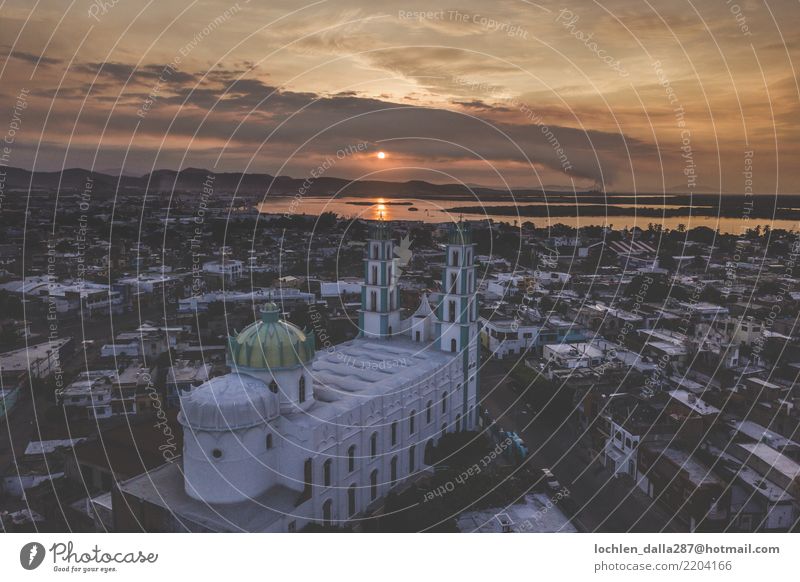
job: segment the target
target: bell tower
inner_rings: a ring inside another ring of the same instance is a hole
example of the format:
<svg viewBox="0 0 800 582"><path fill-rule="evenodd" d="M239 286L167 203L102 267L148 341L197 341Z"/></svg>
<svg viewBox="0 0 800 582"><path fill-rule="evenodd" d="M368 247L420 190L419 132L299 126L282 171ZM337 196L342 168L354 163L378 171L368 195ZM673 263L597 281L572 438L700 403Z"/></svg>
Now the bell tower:
<svg viewBox="0 0 800 582"><path fill-rule="evenodd" d="M400 315L397 282L398 273L397 260L394 256L394 246L387 223L382 219L370 225L369 238L366 246L364 262L364 284L362 288L360 319L360 333L363 337L387 339L400 332Z"/></svg>
<svg viewBox="0 0 800 582"><path fill-rule="evenodd" d="M477 396L479 345L478 338L475 253L470 224L460 221L450 226L443 273L441 298L437 312L440 347L442 351L456 353L463 359L463 403L462 418L465 418L468 429L475 427L477 411Z"/></svg>

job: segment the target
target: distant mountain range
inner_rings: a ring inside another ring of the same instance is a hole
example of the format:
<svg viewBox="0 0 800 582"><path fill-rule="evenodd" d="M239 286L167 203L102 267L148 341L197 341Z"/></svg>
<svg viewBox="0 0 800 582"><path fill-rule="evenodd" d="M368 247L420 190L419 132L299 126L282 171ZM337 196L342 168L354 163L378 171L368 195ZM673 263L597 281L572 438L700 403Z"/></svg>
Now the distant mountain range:
<svg viewBox="0 0 800 582"><path fill-rule="evenodd" d="M208 176L213 176L214 190L221 193L235 192L245 197L294 196L304 188L303 196L334 196L440 199L475 201L509 200L510 195L507 190L476 185L438 184L417 180L398 182L367 180L352 180L334 177L298 178L257 173L214 173L204 169L190 168L181 171L159 170L140 176L119 173L119 169L102 172L73 167L62 171L31 171L20 168L8 167L3 169L6 173L6 189L45 191L50 193L60 186L63 191L83 191L90 176L93 182L93 193L97 195L113 195L117 188L122 192L147 190L152 193L175 191L179 192L200 193ZM573 193L567 186L546 185L542 188L516 188L512 190L514 197L522 200L541 199L545 196L564 197L604 196L603 192L586 190ZM688 194L685 187L675 186L667 189L666 195ZM719 190L705 187L697 187L694 194L715 194Z"/></svg>
<svg viewBox="0 0 800 582"><path fill-rule="evenodd" d="M21 168L6 167L6 189L28 190L52 192L60 187L62 191L81 191L86 188L87 180L91 177L93 193L97 195L112 195L118 187L121 192L136 190L143 191L146 187L151 192L200 192L209 176L213 176L214 189L219 192L234 192L246 196L293 196L303 189L305 196L338 196L399 198L444 199L474 201L476 197L482 200L509 200L509 191L480 186L467 186L459 184L435 184L418 180L395 182L368 180L350 180L336 177L300 178L254 173L213 173L203 169L191 168L179 171L169 170L158 170L142 176L121 175L74 168L51 172L45 171L32 172ZM544 194L564 195L567 191L564 187L547 185L542 189L513 189L514 197L543 199Z"/></svg>

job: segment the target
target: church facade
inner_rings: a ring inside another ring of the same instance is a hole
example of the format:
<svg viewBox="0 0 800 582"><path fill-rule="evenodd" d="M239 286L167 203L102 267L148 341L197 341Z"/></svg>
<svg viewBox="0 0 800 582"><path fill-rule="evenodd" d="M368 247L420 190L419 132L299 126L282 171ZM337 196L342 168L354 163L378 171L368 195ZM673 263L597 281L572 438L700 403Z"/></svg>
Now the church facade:
<svg viewBox="0 0 800 582"><path fill-rule="evenodd" d="M477 421L479 351L474 253L469 224L459 223L451 226L442 276L442 292L432 298L424 294L416 311L404 320L399 307L398 266L388 223L373 223L364 256L364 282L359 315L360 337L316 353L313 338L281 318L277 305L266 304L259 319L229 340L230 374L214 378L181 397L179 420L185 432L182 461L168 464L120 484L114 495L115 524L118 529L176 531L296 531L311 523L338 525L359 521L390 491L428 471L433 447L445 433L475 429Z"/></svg>

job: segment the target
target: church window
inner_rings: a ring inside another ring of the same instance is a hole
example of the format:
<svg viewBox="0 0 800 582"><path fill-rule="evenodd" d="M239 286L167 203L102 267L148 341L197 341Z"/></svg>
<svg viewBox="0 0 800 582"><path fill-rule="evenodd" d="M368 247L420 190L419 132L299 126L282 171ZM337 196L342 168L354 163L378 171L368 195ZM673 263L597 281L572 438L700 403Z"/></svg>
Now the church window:
<svg viewBox="0 0 800 582"><path fill-rule="evenodd" d="M371 308L373 311L377 311L377 292L375 291L371 291Z"/></svg>
<svg viewBox="0 0 800 582"><path fill-rule="evenodd" d="M370 456L373 460L377 455L377 446L378 436L377 432L371 435L370 442Z"/></svg>
<svg viewBox="0 0 800 582"><path fill-rule="evenodd" d="M348 516L353 517L356 513L356 485L352 483L348 489Z"/></svg>
<svg viewBox="0 0 800 582"><path fill-rule="evenodd" d="M396 456L391 459L390 466L390 481L392 487L396 484L398 477L397 471L398 465L398 459Z"/></svg>
<svg viewBox="0 0 800 582"><path fill-rule="evenodd" d="M434 447L433 438L427 441L424 452L424 463L427 465L432 465L434 461Z"/></svg>
<svg viewBox="0 0 800 582"><path fill-rule="evenodd" d="M333 500L329 499L324 502L323 507L323 525L330 526L332 521L332 501Z"/></svg>
<svg viewBox="0 0 800 582"><path fill-rule="evenodd" d="M299 402L304 403L306 399L306 384L305 377L301 376L299 383Z"/></svg>
<svg viewBox="0 0 800 582"><path fill-rule="evenodd" d="M416 448L413 444L409 449L409 472L411 472L415 471L416 452Z"/></svg>
<svg viewBox="0 0 800 582"><path fill-rule="evenodd" d="M450 346L451 352L456 352L457 350L457 342L455 338L451 339L451 348Z"/></svg>
<svg viewBox="0 0 800 582"><path fill-rule="evenodd" d="M452 258L453 256L453 266L458 266L459 264L459 252L458 250L454 250L453 253Z"/></svg>
<svg viewBox="0 0 800 582"><path fill-rule="evenodd" d="M328 487L331 486L332 480L332 461L333 460L329 459L324 462L323 467L323 480L324 486Z"/></svg>
<svg viewBox="0 0 800 582"><path fill-rule="evenodd" d="M396 445L397 443L397 423L396 421L392 423L391 428L391 442L392 446Z"/></svg>
<svg viewBox="0 0 800 582"><path fill-rule="evenodd" d="M313 473L312 474L313 468L312 459L309 458L304 461L304 488L301 499L305 500L310 498L312 493Z"/></svg>
<svg viewBox="0 0 800 582"><path fill-rule="evenodd" d="M409 419L409 434L413 435L415 431L416 410L412 410Z"/></svg>
<svg viewBox="0 0 800 582"><path fill-rule="evenodd" d="M441 409L442 413L446 413L447 409L447 403L448 393L444 391L442 398L441 405Z"/></svg>
<svg viewBox="0 0 800 582"><path fill-rule="evenodd" d="M356 446L352 444L348 449L348 471L352 473L355 469L355 458Z"/></svg>
<svg viewBox="0 0 800 582"><path fill-rule="evenodd" d="M426 406L426 423L428 423L429 424L432 420L432 401L428 401L427 405Z"/></svg>
<svg viewBox="0 0 800 582"><path fill-rule="evenodd" d="M377 498L378 482L378 473L377 469L371 472L370 479L370 494L371 500L375 500Z"/></svg>
<svg viewBox="0 0 800 582"><path fill-rule="evenodd" d="M372 269L372 284L376 285L379 284L378 279L378 271L377 266L373 266Z"/></svg>
<svg viewBox="0 0 800 582"><path fill-rule="evenodd" d="M449 321L454 322L455 322L456 318L456 306L455 301L450 300L449 305Z"/></svg>

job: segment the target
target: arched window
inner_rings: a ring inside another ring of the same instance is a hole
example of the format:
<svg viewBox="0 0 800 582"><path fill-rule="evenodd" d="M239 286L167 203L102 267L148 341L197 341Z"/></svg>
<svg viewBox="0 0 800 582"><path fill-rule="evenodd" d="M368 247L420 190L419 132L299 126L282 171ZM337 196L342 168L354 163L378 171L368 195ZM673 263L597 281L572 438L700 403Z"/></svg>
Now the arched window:
<svg viewBox="0 0 800 582"><path fill-rule="evenodd" d="M329 499L324 502L323 507L323 525L330 526L332 521L332 501L333 500Z"/></svg>
<svg viewBox="0 0 800 582"><path fill-rule="evenodd" d="M391 459L390 466L390 483L392 487L396 484L398 477L398 460L397 455Z"/></svg>
<svg viewBox="0 0 800 582"><path fill-rule="evenodd" d="M446 413L447 409L447 403L448 393L445 391L443 394L441 404L441 411L442 413Z"/></svg>
<svg viewBox="0 0 800 582"><path fill-rule="evenodd" d="M451 341L451 352L456 352L457 350L457 342L455 338L452 338Z"/></svg>
<svg viewBox="0 0 800 582"><path fill-rule="evenodd" d="M461 416L462 415L458 414L456 416L455 428L456 432L460 432L461 430Z"/></svg>
<svg viewBox="0 0 800 582"><path fill-rule="evenodd" d="M356 485L352 483L348 489L348 517L353 517L356 513Z"/></svg>
<svg viewBox="0 0 800 582"><path fill-rule="evenodd" d="M378 271L377 266L373 266L372 269L372 283L373 285L377 285L379 284L378 279Z"/></svg>
<svg viewBox="0 0 800 582"><path fill-rule="evenodd" d="M378 488L378 473L377 469L371 472L370 477L370 496L371 500L375 500L377 498Z"/></svg>
<svg viewBox="0 0 800 582"><path fill-rule="evenodd" d="M301 376L299 382L299 402L304 403L306 399L306 385L305 376Z"/></svg>
<svg viewBox="0 0 800 582"><path fill-rule="evenodd" d="M416 410L412 410L409 419L409 434L413 435L415 431L415 426Z"/></svg>
<svg viewBox="0 0 800 582"><path fill-rule="evenodd" d="M456 322L456 306L455 301L450 300L452 301L449 301L449 316L448 320L452 322Z"/></svg>
<svg viewBox="0 0 800 582"><path fill-rule="evenodd" d="M278 385L274 379L270 382L269 387L269 391L277 395L278 391Z"/></svg>
<svg viewBox="0 0 800 582"><path fill-rule="evenodd" d="M453 266L459 266L459 252L458 250L454 250L452 255L453 259Z"/></svg>
<svg viewBox="0 0 800 582"><path fill-rule="evenodd" d="M301 497L302 500L309 499L312 493L313 475L313 468L312 459L308 458L304 463L304 489L303 493Z"/></svg>
<svg viewBox="0 0 800 582"><path fill-rule="evenodd" d="M391 443L394 447L397 443L397 423L396 421L392 423L391 428Z"/></svg>
<svg viewBox="0 0 800 582"><path fill-rule="evenodd" d="M373 259L377 259L378 257L378 248L379 248L377 244L373 244L375 245L372 245L372 255Z"/></svg>
<svg viewBox="0 0 800 582"><path fill-rule="evenodd" d="M371 299L371 308L374 312L378 310L377 301L377 292L375 291L371 291L370 295Z"/></svg>
<svg viewBox="0 0 800 582"><path fill-rule="evenodd" d="M271 433L267 435L266 440L266 447L268 450L273 448L273 436Z"/></svg>
<svg viewBox="0 0 800 582"><path fill-rule="evenodd" d="M351 472L355 470L355 460L356 446L352 444L348 449L348 471Z"/></svg>
<svg viewBox="0 0 800 582"><path fill-rule="evenodd" d="M371 435L370 440L370 456L373 460L377 456L378 436L377 431Z"/></svg>
<svg viewBox="0 0 800 582"><path fill-rule="evenodd" d="M424 452L424 463L427 465L433 465L434 461L434 447L433 438L427 441Z"/></svg>
<svg viewBox="0 0 800 582"><path fill-rule="evenodd" d="M426 423L428 423L429 424L432 420L432 406L433 402L432 401L428 401L426 405Z"/></svg>
<svg viewBox="0 0 800 582"><path fill-rule="evenodd" d="M329 459L324 462L323 467L323 480L324 486L328 487L331 486L332 480L332 461L333 460Z"/></svg>
<svg viewBox="0 0 800 582"><path fill-rule="evenodd" d="M416 448L413 444L409 449L409 473L415 471L416 465L415 467L416 455Z"/></svg>

